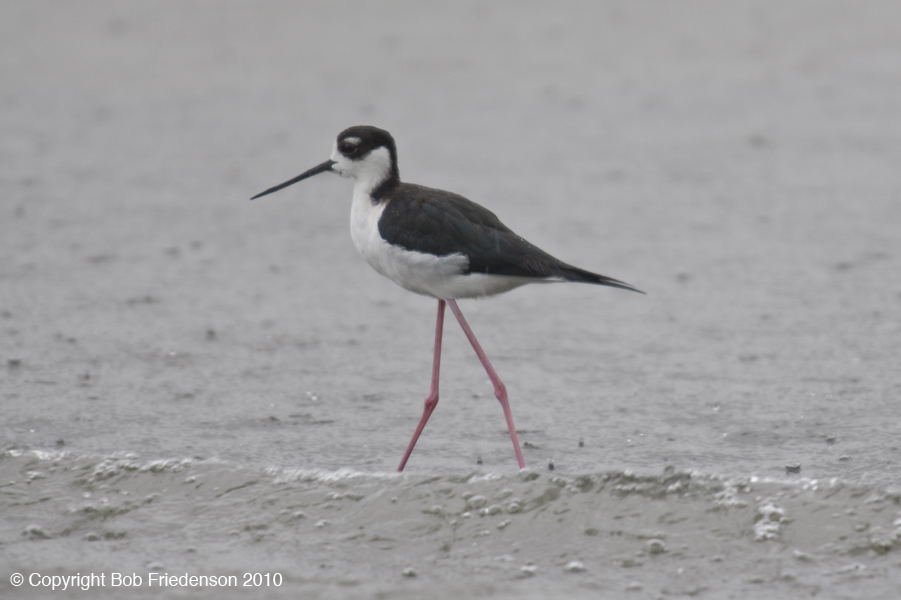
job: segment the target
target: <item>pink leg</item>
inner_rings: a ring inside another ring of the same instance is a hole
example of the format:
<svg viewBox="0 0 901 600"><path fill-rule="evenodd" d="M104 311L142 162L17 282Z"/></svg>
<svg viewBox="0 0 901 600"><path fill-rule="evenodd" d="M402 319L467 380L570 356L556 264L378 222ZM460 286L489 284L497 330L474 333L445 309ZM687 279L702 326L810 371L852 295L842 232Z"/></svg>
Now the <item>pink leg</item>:
<svg viewBox="0 0 901 600"><path fill-rule="evenodd" d="M397 470L399 473L403 470L426 423L437 405L439 397L439 373L445 305L445 300L438 300L438 306L436 330L434 348L433 368L432 375L431 390L425 401L424 411Z"/></svg>
<svg viewBox="0 0 901 600"><path fill-rule="evenodd" d="M463 316L455 301L451 299L446 301L462 328L487 372L488 375L494 386L496 396L502 406L518 462L521 469L525 466L513 421L505 386L499 378Z"/></svg>

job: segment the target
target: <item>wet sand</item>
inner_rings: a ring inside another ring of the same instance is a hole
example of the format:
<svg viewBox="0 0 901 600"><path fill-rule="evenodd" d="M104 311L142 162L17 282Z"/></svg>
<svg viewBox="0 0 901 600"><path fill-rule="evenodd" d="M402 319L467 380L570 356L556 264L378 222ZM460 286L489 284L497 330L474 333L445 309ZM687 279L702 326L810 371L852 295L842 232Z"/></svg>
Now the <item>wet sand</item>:
<svg viewBox="0 0 901 600"><path fill-rule="evenodd" d="M758 597L893 598L901 585L901 429L898 416L901 273L901 9L893 2L693 3L456 4L444 7L403 4L174 2L153 4L8 2L0 8L0 385L0 595L25 598L88 593L9 584L10 573L282 573L284 585L266 591L276 597ZM529 471L520 474L491 385L455 323L447 320L440 402L403 476L391 475L418 419L428 386L435 305L379 277L355 254L347 229L351 184L326 174L257 202L247 198L326 159L336 132L362 122L384 127L396 136L403 180L458 192L492 209L511 229L565 261L635 284L649 296L579 285L532 286L489 300L460 305L507 387ZM164 590L162 596L222 597L222 589ZM120 598L122 592L105 586L89 593ZM145 585L130 593L160 596Z"/></svg>
<svg viewBox="0 0 901 600"><path fill-rule="evenodd" d="M834 481L765 481L758 478L722 479L668 469L654 477L618 472L562 476L531 471L501 475L458 472L450 475L376 474L347 470L327 472L275 467L257 471L217 461L139 461L132 457L97 459L57 455L5 457L2 474L19 482L7 487L5 541L23 537L9 563L12 571L28 573L40 565L40 574L108 572L142 576L142 584L128 591L148 595L186 591L186 583L170 591L151 576L234 576L238 582L223 597L244 597L248 573L259 573L267 594L277 597L330 598L405 597L626 597L695 596L757 598L788 597L890 597L897 579L897 540L901 534L899 495ZM91 588L91 597L119 597L123 590L108 580ZM54 521L33 522L36 500ZM279 586L261 577L280 575Z"/></svg>

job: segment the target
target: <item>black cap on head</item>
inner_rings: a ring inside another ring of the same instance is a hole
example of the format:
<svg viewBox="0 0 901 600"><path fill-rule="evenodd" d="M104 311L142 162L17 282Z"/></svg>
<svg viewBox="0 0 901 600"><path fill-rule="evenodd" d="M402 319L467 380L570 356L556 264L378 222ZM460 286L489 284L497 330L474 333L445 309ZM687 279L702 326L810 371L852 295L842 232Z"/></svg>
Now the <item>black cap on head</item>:
<svg viewBox="0 0 901 600"><path fill-rule="evenodd" d="M351 160L360 160L364 158L371 152L379 148L386 148L389 153L391 164L391 171L386 179L371 192L371 196L376 200L398 185L400 181L395 142L389 131L366 125L348 127L337 136L336 147L341 154Z"/></svg>
<svg viewBox="0 0 901 600"><path fill-rule="evenodd" d="M385 130L370 126L351 126L341 132L337 138L338 150L345 156L353 160L363 157L376 148L385 147L389 152L392 160L395 164L397 159L395 142L390 133Z"/></svg>

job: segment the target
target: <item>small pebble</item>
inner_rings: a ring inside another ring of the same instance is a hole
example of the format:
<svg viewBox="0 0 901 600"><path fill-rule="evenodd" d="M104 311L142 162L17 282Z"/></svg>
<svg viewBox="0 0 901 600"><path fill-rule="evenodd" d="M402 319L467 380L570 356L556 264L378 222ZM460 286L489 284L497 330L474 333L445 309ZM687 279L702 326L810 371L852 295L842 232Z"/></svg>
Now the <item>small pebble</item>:
<svg viewBox="0 0 901 600"><path fill-rule="evenodd" d="M806 562L809 562L813 559L810 555L802 551L795 549L792 554L798 560Z"/></svg>
<svg viewBox="0 0 901 600"><path fill-rule="evenodd" d="M478 465L482 465L483 464L483 460L481 456L478 456L476 460L476 464Z"/></svg>
<svg viewBox="0 0 901 600"><path fill-rule="evenodd" d="M509 519L505 519L497 524L497 528L502 530L506 528L511 522L511 520Z"/></svg>
<svg viewBox="0 0 901 600"><path fill-rule="evenodd" d="M23 535L26 535L33 539L49 539L50 536L44 531L42 527L36 524L30 524L25 527L23 531Z"/></svg>
<svg viewBox="0 0 901 600"><path fill-rule="evenodd" d="M409 568L404 569L402 573L403 576L412 578L417 576L417 572L411 567L407 567Z"/></svg>
<svg viewBox="0 0 901 600"><path fill-rule="evenodd" d="M785 465L785 470L787 474L800 473L801 469L801 463L791 463Z"/></svg>
<svg viewBox="0 0 901 600"><path fill-rule="evenodd" d="M837 572L840 573L846 573L866 570L866 566L860 563L854 563L838 569Z"/></svg>
<svg viewBox="0 0 901 600"><path fill-rule="evenodd" d="M628 591L638 591L643 589L643 585L641 583L637 582L630 582L626 587L627 592Z"/></svg>
<svg viewBox="0 0 901 600"><path fill-rule="evenodd" d="M88 532L82 537L86 541L96 541L100 540L100 536L97 533L93 532Z"/></svg>
<svg viewBox="0 0 901 600"><path fill-rule="evenodd" d="M553 459L549 459L548 462L548 469L549 471L553 471L555 468L554 462Z"/></svg>
<svg viewBox="0 0 901 600"><path fill-rule="evenodd" d="M850 460L851 456L849 455L841 455L838 460L841 461L846 461Z"/></svg>
<svg viewBox="0 0 901 600"><path fill-rule="evenodd" d="M467 508L473 510L479 509L485 506L488 501L486 497L481 495L475 495L466 500L466 504Z"/></svg>
<svg viewBox="0 0 901 600"><path fill-rule="evenodd" d="M322 520L318 521L314 526L318 528L322 528L330 524L331 523L327 520Z"/></svg>
<svg viewBox="0 0 901 600"><path fill-rule="evenodd" d="M645 548L649 554L654 555L660 554L666 552L666 548L664 542L659 539L655 538L647 541L645 545Z"/></svg>
<svg viewBox="0 0 901 600"><path fill-rule="evenodd" d="M585 571L585 566L581 561L575 560L566 564L563 569L566 572L574 573L577 572L581 572Z"/></svg>
<svg viewBox="0 0 901 600"><path fill-rule="evenodd" d="M826 443L830 445L834 444L836 440L836 436L834 435L827 435L825 439Z"/></svg>
<svg viewBox="0 0 901 600"><path fill-rule="evenodd" d="M537 571L537 566L533 565L526 565L521 567L521 571L524 575L529 576L534 575Z"/></svg>

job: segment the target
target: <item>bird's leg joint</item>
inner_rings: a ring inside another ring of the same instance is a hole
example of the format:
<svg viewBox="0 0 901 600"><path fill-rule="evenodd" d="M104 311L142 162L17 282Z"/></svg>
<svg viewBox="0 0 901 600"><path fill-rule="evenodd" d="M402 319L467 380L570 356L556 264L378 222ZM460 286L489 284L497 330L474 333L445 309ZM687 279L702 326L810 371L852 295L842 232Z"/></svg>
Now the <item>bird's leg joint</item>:
<svg viewBox="0 0 901 600"><path fill-rule="evenodd" d="M425 409L430 412L433 411L439 400L439 396L437 390L435 390L428 395L424 402Z"/></svg>
<svg viewBox="0 0 901 600"><path fill-rule="evenodd" d="M496 398L503 404L508 399L506 387L500 380L494 382L495 394Z"/></svg>

